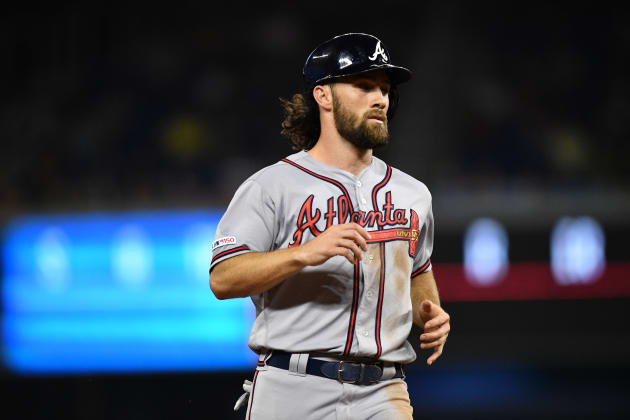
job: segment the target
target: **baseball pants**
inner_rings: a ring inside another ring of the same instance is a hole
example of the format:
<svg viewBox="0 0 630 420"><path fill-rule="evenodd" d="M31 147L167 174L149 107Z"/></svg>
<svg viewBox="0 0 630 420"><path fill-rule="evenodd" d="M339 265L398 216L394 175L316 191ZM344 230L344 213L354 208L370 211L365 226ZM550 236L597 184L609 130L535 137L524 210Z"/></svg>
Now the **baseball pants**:
<svg viewBox="0 0 630 420"><path fill-rule="evenodd" d="M409 420L413 418L406 382L402 379L385 379L371 385L358 385L340 382L333 379L293 372L271 366L259 366L255 375L246 413L246 420L357 420Z"/></svg>

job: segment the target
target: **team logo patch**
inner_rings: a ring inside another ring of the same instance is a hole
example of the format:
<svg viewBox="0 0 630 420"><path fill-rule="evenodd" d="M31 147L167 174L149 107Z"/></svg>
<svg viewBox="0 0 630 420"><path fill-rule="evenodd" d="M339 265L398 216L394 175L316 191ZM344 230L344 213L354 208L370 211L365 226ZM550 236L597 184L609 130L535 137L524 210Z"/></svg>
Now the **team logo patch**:
<svg viewBox="0 0 630 420"><path fill-rule="evenodd" d="M218 247L231 244L236 244L236 238L233 236L229 236L227 237L223 237L215 240L212 245L212 250L213 250Z"/></svg>

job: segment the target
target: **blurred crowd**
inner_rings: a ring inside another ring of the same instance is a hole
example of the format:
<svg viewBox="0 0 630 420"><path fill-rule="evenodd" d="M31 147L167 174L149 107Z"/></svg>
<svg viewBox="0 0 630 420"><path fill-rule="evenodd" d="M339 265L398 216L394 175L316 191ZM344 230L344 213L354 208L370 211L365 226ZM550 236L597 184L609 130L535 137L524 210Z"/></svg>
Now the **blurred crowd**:
<svg viewBox="0 0 630 420"><path fill-rule="evenodd" d="M238 184L255 171L293 152L279 133L282 115L278 97L287 97L301 89L301 67L310 49L336 33L365 30L381 37L392 52L394 62L412 68L416 77L401 90L401 107L391 127L392 143L377 155L426 182L435 194L454 185L474 191L481 189L509 190L525 185L529 188L569 191L601 188L627 190L630 180L628 160L630 152L630 31L625 12L600 7L585 9L524 3L490 7L469 3L426 2L421 5L400 4L396 13L380 11L380 22L373 11L341 6L322 24L322 15L290 6L238 14L219 12L210 5L176 9L116 8L97 10L68 7L37 12L16 9L0 18L5 65L2 71L0 197L3 212L178 206L224 206Z"/></svg>

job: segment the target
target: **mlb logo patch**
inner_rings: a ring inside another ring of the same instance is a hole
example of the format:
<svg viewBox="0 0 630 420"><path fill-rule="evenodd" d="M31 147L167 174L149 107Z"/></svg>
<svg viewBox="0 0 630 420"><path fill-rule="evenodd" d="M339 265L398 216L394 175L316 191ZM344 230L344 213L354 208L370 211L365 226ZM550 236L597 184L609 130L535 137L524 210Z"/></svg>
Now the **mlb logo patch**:
<svg viewBox="0 0 630 420"><path fill-rule="evenodd" d="M212 246L212 250L213 250L218 247L231 244L236 244L236 238L233 236L229 236L227 237L223 237L218 239L213 242Z"/></svg>

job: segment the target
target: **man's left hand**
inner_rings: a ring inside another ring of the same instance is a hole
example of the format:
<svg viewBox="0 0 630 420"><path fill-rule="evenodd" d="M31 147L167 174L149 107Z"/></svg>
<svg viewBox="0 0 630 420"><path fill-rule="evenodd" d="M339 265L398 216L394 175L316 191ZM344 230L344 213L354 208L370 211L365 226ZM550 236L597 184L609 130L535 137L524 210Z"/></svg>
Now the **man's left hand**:
<svg viewBox="0 0 630 420"><path fill-rule="evenodd" d="M423 349L434 349L433 353L427 360L427 364L430 365L441 355L450 330L450 316L439 306L428 300L423 300L421 307L421 317L424 322L424 332L420 337L421 345L419 346Z"/></svg>

